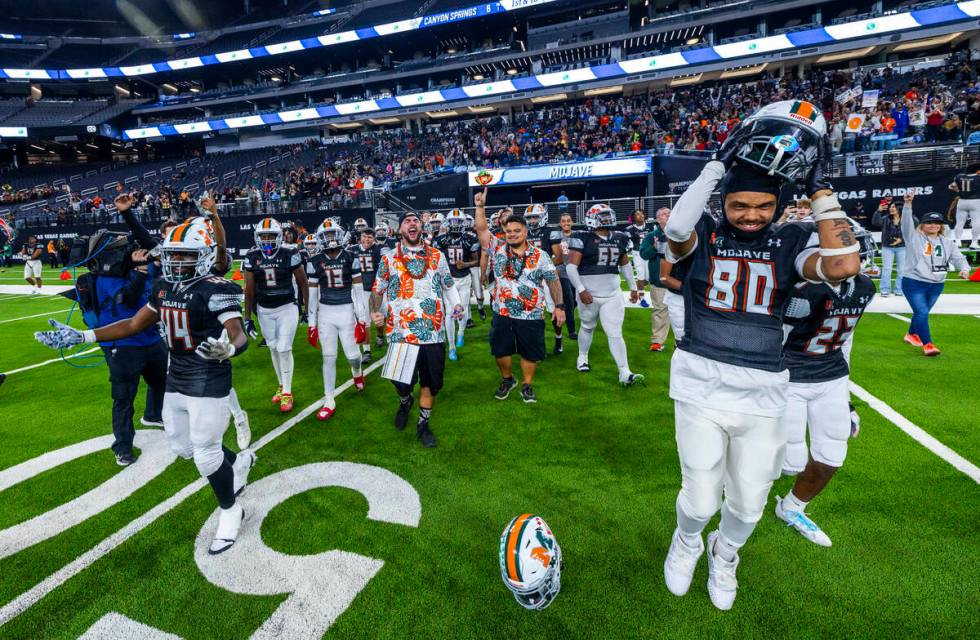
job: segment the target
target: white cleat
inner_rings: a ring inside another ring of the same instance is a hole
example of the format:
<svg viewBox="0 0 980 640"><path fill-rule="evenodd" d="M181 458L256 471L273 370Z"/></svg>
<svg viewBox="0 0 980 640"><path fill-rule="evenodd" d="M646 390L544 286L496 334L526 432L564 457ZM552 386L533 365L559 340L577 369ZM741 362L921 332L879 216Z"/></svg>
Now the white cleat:
<svg viewBox="0 0 980 640"><path fill-rule="evenodd" d="M243 450L247 448L251 441L251 433L248 415L245 411L233 415L233 420L236 432L236 440L239 450Z"/></svg>
<svg viewBox="0 0 980 640"><path fill-rule="evenodd" d="M645 381L645 376L642 374L631 373L624 377L620 377L619 382L622 386L627 387L640 383Z"/></svg>
<svg viewBox="0 0 980 640"><path fill-rule="evenodd" d="M592 370L589 364L588 359L580 356L577 360L576 367L578 371L583 372L588 372Z"/></svg>
<svg viewBox="0 0 980 640"><path fill-rule="evenodd" d="M234 545L245 516L242 506L238 502L229 509L220 509L218 524L214 538L209 548L209 554L216 555L225 552Z"/></svg>
<svg viewBox="0 0 980 640"><path fill-rule="evenodd" d="M699 546L695 548L689 547L680 537L680 529L675 529L670 547L664 563L664 580L669 591L676 596L683 596L688 592L698 562L704 551L704 544L699 535L698 540Z"/></svg>
<svg viewBox="0 0 980 640"><path fill-rule="evenodd" d="M808 517L805 512L796 511L796 510L783 508L783 499L778 496L776 498L775 513L777 517L785 522L808 540L820 546L827 547L832 547L832 542L828 536L821 530L819 526Z"/></svg>
<svg viewBox="0 0 980 640"><path fill-rule="evenodd" d="M234 475L234 492L237 497L247 485L248 476L251 469L257 460L256 454L252 450L246 449L238 453L233 469Z"/></svg>
<svg viewBox="0 0 980 640"><path fill-rule="evenodd" d="M714 553L713 550L717 540L720 536L720 532L715 531L708 535L707 543L708 551L708 565L709 573L707 585L710 599L713 605L720 610L728 610L732 608L737 592L737 585L736 572L739 561L737 554L734 560L728 561Z"/></svg>

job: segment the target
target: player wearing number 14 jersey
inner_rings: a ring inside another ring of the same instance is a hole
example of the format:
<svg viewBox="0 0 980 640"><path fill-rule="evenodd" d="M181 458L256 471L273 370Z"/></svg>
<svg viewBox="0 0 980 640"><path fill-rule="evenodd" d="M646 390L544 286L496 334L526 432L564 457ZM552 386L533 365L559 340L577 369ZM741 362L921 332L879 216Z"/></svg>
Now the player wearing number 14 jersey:
<svg viewBox="0 0 980 640"><path fill-rule="evenodd" d="M793 489L786 497L776 499L775 514L810 541L822 546L831 546L831 540L806 514L805 507L821 492L844 461L851 429L848 380L849 372L848 354L854 329L876 292L873 281L863 273L841 283L800 283L788 299L784 317L786 338L783 354L790 373L786 409L781 419L788 439L782 473L790 475L799 474ZM809 428L809 449L805 439Z"/></svg>
<svg viewBox="0 0 980 640"><path fill-rule="evenodd" d="M291 386L294 367L292 348L299 319L293 283L295 279L304 304L304 308L308 308L308 286L302 263L302 257L296 249L284 246L282 226L273 218L265 218L256 225L254 232L256 247L248 252L241 266L245 277L245 326L250 335L255 335L254 326L251 319L255 306L262 334L269 349L278 382L278 388L270 401L279 404L281 412L289 412L293 407L293 396Z"/></svg>

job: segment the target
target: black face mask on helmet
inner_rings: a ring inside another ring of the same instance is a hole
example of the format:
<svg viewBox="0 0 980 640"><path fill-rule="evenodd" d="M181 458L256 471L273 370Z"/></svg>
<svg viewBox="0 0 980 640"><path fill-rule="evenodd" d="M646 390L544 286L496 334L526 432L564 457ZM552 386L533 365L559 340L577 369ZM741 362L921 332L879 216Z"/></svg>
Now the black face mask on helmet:
<svg viewBox="0 0 980 640"><path fill-rule="evenodd" d="M724 209L727 196L732 193L741 192L753 192L770 194L775 196L777 200L776 211L778 207L783 181L779 176L769 176L750 166L740 165L736 162L726 174L719 185L719 189L723 208ZM765 227L756 232L747 232L739 229L728 221L727 211L723 214L722 223L738 240L749 241L766 233L775 220L775 213Z"/></svg>

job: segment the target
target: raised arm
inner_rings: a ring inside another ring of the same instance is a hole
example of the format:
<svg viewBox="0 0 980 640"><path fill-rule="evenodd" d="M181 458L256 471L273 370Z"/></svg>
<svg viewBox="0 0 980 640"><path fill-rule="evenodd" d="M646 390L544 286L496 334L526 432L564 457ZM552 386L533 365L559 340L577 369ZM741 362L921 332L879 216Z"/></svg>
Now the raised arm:
<svg viewBox="0 0 980 640"><path fill-rule="evenodd" d="M829 143L822 148L817 161L806 178L806 191L812 202L812 219L816 222L819 241L819 251L807 257L801 271L804 278L814 281L838 282L860 273L861 262L859 254L860 246L852 229L851 224L841 207L831 185L823 178L822 165L828 153Z"/></svg>
<svg viewBox="0 0 980 640"><path fill-rule="evenodd" d="M485 210L487 195L487 189L485 186L483 191L474 194L474 202L475 210L474 217L475 227L481 247L488 248L492 246L494 237L490 232Z"/></svg>
<svg viewBox="0 0 980 640"><path fill-rule="evenodd" d="M713 160L705 165L698 177L685 191L672 209L671 215L664 229L670 251L676 258L685 258L695 248L697 239L694 229L718 184L725 175L726 167L721 161Z"/></svg>
<svg viewBox="0 0 980 640"><path fill-rule="evenodd" d="M114 201L117 211L121 216L133 235L133 237L143 249L150 250L156 247L160 243L153 238L142 224L135 216L132 208L134 201L130 194L119 194Z"/></svg>
<svg viewBox="0 0 980 640"><path fill-rule="evenodd" d="M908 241L912 238L916 230L916 225L912 207L914 196L909 194L904 197L904 203L901 214L901 227L904 238Z"/></svg>

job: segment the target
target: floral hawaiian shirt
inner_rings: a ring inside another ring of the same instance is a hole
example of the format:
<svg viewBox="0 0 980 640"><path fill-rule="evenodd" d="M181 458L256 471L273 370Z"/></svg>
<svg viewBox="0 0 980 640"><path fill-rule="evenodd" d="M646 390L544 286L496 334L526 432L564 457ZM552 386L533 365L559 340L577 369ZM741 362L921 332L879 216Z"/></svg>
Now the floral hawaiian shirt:
<svg viewBox="0 0 980 640"><path fill-rule="evenodd" d="M429 344L444 342L444 322L452 307L447 300L447 292L455 287L446 259L440 251L426 243L423 249L414 251L404 248L400 242L394 249L382 255L373 288L374 293L387 297L386 318L385 328L388 342L394 343Z"/></svg>
<svg viewBox="0 0 980 640"><path fill-rule="evenodd" d="M493 307L494 313L516 319L531 320L543 319L544 297L544 288L550 282L557 280L558 276L556 269L549 255L538 248L529 245L523 258L511 252L506 242L495 238L488 250L491 257L494 276Z"/></svg>

